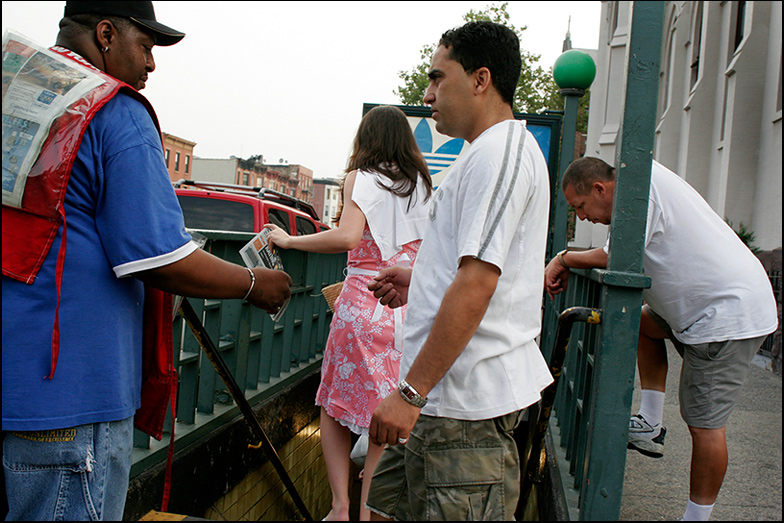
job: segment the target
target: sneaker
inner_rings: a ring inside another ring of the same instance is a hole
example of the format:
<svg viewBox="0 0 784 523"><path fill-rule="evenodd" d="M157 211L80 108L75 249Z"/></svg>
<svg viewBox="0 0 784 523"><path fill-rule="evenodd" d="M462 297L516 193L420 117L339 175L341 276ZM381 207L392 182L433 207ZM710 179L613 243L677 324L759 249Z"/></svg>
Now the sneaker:
<svg viewBox="0 0 784 523"><path fill-rule="evenodd" d="M652 427L643 417L638 414L631 417L630 420L627 448L635 450L649 457L655 458L659 458L663 456L664 440L666 432L666 428L659 424Z"/></svg>

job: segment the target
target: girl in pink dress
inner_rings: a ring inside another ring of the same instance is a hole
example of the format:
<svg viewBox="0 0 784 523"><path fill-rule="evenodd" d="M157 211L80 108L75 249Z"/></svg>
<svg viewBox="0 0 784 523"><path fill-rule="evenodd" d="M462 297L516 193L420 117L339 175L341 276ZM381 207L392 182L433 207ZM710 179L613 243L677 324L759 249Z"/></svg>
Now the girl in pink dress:
<svg viewBox="0 0 784 523"><path fill-rule="evenodd" d="M292 237L276 226L269 223L271 243L282 248L324 253L349 252L345 283L335 303L335 311L323 357L321 379L315 403L321 407L321 442L333 498L331 510L325 520L348 520L349 498L348 492L351 433L367 436L372 413L383 398L396 389L402 349L402 329L405 307L392 310L381 305L368 289L368 284L380 269L397 264L413 265L428 218L428 201L432 188L427 166L403 112L394 106L378 106L369 111L361 120L343 183L342 209L337 218L337 228L310 235ZM360 520L369 520L370 514L365 505L372 475L383 448L369 443L365 462L360 504Z"/></svg>

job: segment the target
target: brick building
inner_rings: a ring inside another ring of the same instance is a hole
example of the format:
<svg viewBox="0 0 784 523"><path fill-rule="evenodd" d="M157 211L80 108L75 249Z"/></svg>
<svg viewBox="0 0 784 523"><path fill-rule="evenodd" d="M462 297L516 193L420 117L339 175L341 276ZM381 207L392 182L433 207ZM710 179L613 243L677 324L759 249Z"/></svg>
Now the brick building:
<svg viewBox="0 0 784 523"><path fill-rule="evenodd" d="M269 164L265 166L268 168L268 183L273 182L279 187L274 189L302 200L311 203L313 199L313 170L298 164Z"/></svg>
<svg viewBox="0 0 784 523"><path fill-rule="evenodd" d="M191 179L192 169L193 153L196 143L167 133L163 132L163 142L165 161L170 178L174 182L183 179Z"/></svg>
<svg viewBox="0 0 784 523"><path fill-rule="evenodd" d="M317 213L321 218L322 222L333 228L332 219L336 216L340 203L340 183L334 179L315 179L313 182L313 197L312 204Z"/></svg>
<svg viewBox="0 0 784 523"><path fill-rule="evenodd" d="M312 201L313 183L313 170L298 164L265 164L263 155L256 155L246 159L238 158L234 156L227 158L193 158L193 180L242 185L271 189L300 199L309 203Z"/></svg>

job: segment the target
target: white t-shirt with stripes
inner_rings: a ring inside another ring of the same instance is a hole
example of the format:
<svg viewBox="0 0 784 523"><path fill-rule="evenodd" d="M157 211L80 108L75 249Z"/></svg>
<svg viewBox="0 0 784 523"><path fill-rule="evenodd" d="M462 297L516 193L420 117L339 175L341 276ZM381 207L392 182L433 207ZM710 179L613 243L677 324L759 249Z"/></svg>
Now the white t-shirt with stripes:
<svg viewBox="0 0 784 523"><path fill-rule="evenodd" d="M404 328L404 342L400 376L405 377L427 339L444 295L456 276L460 258L470 256L500 267L502 272L487 311L472 339L444 377L428 394L428 404L421 410L424 415L470 420L495 418L524 408L539 400L541 391L553 381L535 339L541 328L541 314L550 194L548 169L543 154L523 121L508 120L497 124L483 132L457 161L432 198L428 227L414 267Z"/></svg>

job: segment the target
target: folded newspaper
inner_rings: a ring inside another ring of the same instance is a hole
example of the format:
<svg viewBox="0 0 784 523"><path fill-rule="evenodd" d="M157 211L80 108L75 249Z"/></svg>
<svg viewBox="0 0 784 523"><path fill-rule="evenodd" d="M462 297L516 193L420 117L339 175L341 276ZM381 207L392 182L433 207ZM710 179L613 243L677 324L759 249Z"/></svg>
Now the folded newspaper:
<svg viewBox="0 0 784 523"><path fill-rule="evenodd" d="M13 31L5 31L2 40L2 204L21 208L28 176L55 119L65 113L66 109L90 91L105 82L101 77L91 71Z"/></svg>
<svg viewBox="0 0 784 523"><path fill-rule="evenodd" d="M271 231L265 228L252 239L240 250L240 254L247 267L252 268L262 267L275 270L283 270L283 264L279 254L272 249L269 245L268 238ZM276 314L270 314L273 321L277 323L285 311L290 301L289 297L283 304L280 309Z"/></svg>

